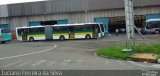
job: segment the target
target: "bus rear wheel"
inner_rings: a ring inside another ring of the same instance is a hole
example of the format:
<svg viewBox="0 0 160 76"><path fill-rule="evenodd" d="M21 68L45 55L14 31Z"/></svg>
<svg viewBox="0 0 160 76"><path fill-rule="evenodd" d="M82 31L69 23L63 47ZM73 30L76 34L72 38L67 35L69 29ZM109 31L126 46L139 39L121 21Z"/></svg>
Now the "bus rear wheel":
<svg viewBox="0 0 160 76"><path fill-rule="evenodd" d="M60 38L58 38L62 41L66 39L65 38L64 36L60 36Z"/></svg>
<svg viewBox="0 0 160 76"><path fill-rule="evenodd" d="M155 34L159 34L159 30L155 30Z"/></svg>
<svg viewBox="0 0 160 76"><path fill-rule="evenodd" d="M30 42L34 42L34 38L32 37L30 37L29 40Z"/></svg>
<svg viewBox="0 0 160 76"><path fill-rule="evenodd" d="M90 35L86 35L85 38L87 39L91 39L91 36Z"/></svg>

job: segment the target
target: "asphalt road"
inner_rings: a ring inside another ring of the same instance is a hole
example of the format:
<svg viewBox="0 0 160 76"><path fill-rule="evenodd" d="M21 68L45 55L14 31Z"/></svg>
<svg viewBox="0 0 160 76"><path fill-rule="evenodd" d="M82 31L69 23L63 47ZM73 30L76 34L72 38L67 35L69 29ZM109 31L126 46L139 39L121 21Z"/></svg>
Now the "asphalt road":
<svg viewBox="0 0 160 76"><path fill-rule="evenodd" d="M55 70L133 70L152 69L160 69L160 64L151 63L147 63L130 61L119 60L115 59L111 59L99 57L94 54L96 49L100 47L107 46L108 44L117 43L124 43L126 37L122 35L122 36L115 37L117 36L106 37L101 39L85 40L76 40L56 41L48 41L28 42L19 42L15 40L9 43L5 44L0 44L0 67L1 71L2 69L23 70L21 69L28 70L50 70L48 69ZM148 42L155 42L159 41L159 36L155 35L153 36L146 36L146 38L150 41L147 41ZM146 42L146 41L142 40L141 40L139 36L137 36L137 42Z"/></svg>

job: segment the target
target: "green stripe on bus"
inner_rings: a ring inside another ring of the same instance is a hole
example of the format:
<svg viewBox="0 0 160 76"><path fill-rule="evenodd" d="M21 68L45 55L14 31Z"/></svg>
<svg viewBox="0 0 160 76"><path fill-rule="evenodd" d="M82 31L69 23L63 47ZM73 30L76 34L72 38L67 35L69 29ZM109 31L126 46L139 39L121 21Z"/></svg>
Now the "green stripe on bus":
<svg viewBox="0 0 160 76"><path fill-rule="evenodd" d="M43 32L39 32L41 33L29 33L26 35L41 35L46 33ZM22 36L22 34L17 35L20 36Z"/></svg>

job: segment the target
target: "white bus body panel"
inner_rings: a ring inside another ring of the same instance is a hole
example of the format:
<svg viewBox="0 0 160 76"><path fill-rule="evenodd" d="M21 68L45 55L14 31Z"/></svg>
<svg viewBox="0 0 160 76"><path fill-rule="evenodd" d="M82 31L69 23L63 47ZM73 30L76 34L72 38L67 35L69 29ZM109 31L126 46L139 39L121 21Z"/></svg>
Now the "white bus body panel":
<svg viewBox="0 0 160 76"><path fill-rule="evenodd" d="M105 36L106 31L107 32L105 28L103 27L105 27L104 24L102 29L104 29L104 32L102 32L102 36Z"/></svg>
<svg viewBox="0 0 160 76"><path fill-rule="evenodd" d="M53 39L59 39L60 37L62 35L58 36L53 35ZM66 37L65 38L65 39L69 39L69 35L63 35L62 36Z"/></svg>
<svg viewBox="0 0 160 76"><path fill-rule="evenodd" d="M45 36L40 36L42 37L34 37L34 40L45 40ZM28 40L29 40L29 39L28 38Z"/></svg>
<svg viewBox="0 0 160 76"><path fill-rule="evenodd" d="M98 34L99 39L101 37L103 37L101 35L103 34L99 33Z"/></svg>
<svg viewBox="0 0 160 76"><path fill-rule="evenodd" d="M75 39L81 39L86 38L86 37L85 33L84 35L75 35ZM90 35L92 39L92 34L90 34Z"/></svg>
<svg viewBox="0 0 160 76"><path fill-rule="evenodd" d="M22 41L22 38L17 38L18 41Z"/></svg>
<svg viewBox="0 0 160 76"><path fill-rule="evenodd" d="M34 40L45 40L45 36L38 37L34 37L33 35ZM22 41L23 41L22 38L18 37L17 40ZM28 36L27 41L29 41L29 37Z"/></svg>
<svg viewBox="0 0 160 76"><path fill-rule="evenodd" d="M150 29L146 29L147 32L150 33L155 33L156 30L159 30L159 28L154 28Z"/></svg>
<svg viewBox="0 0 160 76"><path fill-rule="evenodd" d="M1 30L0 28L0 41L3 39L1 38L2 36Z"/></svg>

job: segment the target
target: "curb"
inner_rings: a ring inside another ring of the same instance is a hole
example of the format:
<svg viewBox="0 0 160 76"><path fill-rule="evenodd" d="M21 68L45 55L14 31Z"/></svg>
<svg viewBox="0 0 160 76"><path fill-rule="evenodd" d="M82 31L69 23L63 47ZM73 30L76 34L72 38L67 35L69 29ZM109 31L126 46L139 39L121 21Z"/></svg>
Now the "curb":
<svg viewBox="0 0 160 76"><path fill-rule="evenodd" d="M125 59L120 58L116 58L107 56L101 55L100 56L95 53L97 52L94 52L94 56L106 58L110 59L119 60L131 61L135 61L130 58L125 60ZM156 59L156 62L154 63L160 64L160 59Z"/></svg>
<svg viewBox="0 0 160 76"><path fill-rule="evenodd" d="M125 59L127 60L120 58L116 58L107 56L101 55L100 56L95 53L97 52L94 52L94 56L106 58L110 59L119 60L132 61L131 59Z"/></svg>

